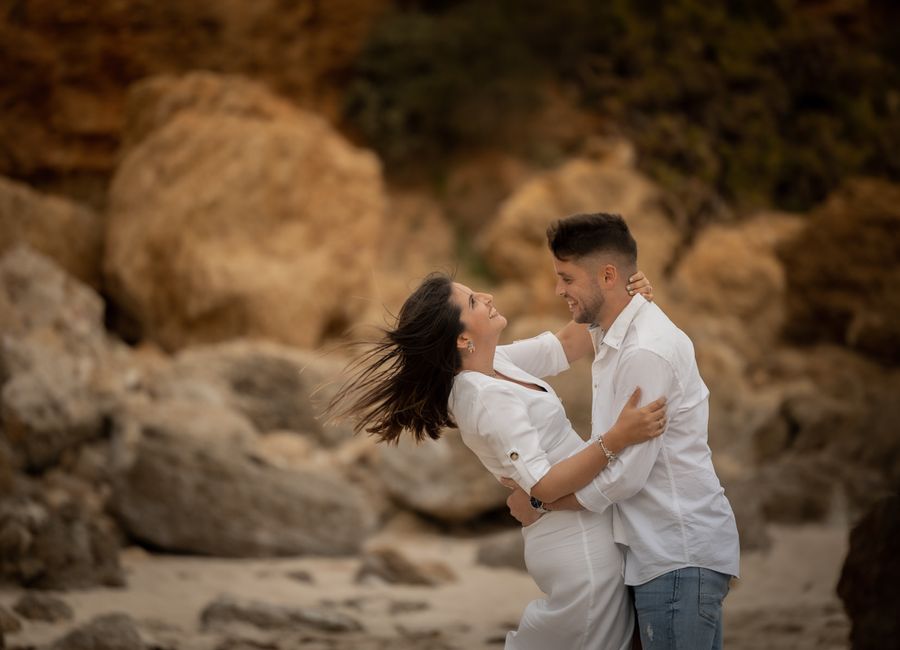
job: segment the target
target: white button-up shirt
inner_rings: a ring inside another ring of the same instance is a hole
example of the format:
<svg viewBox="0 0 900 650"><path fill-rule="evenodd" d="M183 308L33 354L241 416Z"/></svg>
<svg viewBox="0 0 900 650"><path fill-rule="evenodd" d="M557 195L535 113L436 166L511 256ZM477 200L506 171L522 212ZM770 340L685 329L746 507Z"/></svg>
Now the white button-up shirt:
<svg viewBox="0 0 900 650"><path fill-rule="evenodd" d="M713 467L707 436L709 391L700 377L691 340L655 305L636 294L605 333L598 326L591 330L596 352L592 367L593 388L592 439L607 433L636 387L642 388L641 406L665 395L666 399L667 425L664 434L648 442L629 447L588 485L576 493L577 500L587 509L600 513L615 503L618 510L616 528L617 540L627 544L625 584L639 585L672 570L692 566L706 568L737 577L739 569L739 540L733 512Z"/></svg>

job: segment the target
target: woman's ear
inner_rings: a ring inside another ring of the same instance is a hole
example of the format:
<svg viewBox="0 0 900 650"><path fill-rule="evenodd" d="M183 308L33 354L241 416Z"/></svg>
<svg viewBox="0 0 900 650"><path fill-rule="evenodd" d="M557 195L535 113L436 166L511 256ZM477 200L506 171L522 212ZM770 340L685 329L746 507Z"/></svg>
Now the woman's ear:
<svg viewBox="0 0 900 650"><path fill-rule="evenodd" d="M457 339L457 348L463 351L467 350L469 344L471 340L469 337L464 334L460 334Z"/></svg>

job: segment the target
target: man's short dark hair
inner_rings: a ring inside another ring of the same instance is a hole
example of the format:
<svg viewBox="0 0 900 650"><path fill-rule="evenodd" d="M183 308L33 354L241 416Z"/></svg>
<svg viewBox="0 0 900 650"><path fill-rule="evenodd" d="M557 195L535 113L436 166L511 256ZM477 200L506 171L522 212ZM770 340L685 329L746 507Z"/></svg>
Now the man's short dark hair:
<svg viewBox="0 0 900 650"><path fill-rule="evenodd" d="M637 245L624 220L619 214L594 213L592 214L577 214L559 220L550 225L547 230L548 244L554 256L563 261L576 260L585 256L602 252L612 252L622 255L626 261L636 266L637 260Z"/></svg>

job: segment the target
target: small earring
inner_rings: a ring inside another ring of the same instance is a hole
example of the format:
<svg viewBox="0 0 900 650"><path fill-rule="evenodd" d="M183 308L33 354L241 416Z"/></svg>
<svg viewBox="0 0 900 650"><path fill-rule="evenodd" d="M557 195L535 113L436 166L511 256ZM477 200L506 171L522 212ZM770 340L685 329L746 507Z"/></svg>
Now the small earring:
<svg viewBox="0 0 900 650"><path fill-rule="evenodd" d="M467 349L469 353L473 353L474 351L474 345L473 341L469 340L467 343Z"/></svg>

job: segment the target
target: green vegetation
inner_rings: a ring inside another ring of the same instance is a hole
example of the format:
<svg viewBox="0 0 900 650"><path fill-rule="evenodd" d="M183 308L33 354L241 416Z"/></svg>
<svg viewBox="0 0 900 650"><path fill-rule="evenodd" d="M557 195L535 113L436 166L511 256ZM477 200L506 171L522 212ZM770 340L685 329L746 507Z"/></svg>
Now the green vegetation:
<svg viewBox="0 0 900 650"><path fill-rule="evenodd" d="M900 43L896 33L900 12L891 2L768 0L729 0L713 4L699 0L554 0L462 0L405 2L382 19L358 59L347 92L346 117L382 155L393 169L435 167L460 148L503 145L527 152L527 119L540 105L542 89L552 84L577 98L583 108L612 119L637 144L642 167L676 192L687 178L697 179L728 199L746 205L772 205L801 210L818 202L846 176L863 174L898 179L900 174Z"/></svg>

